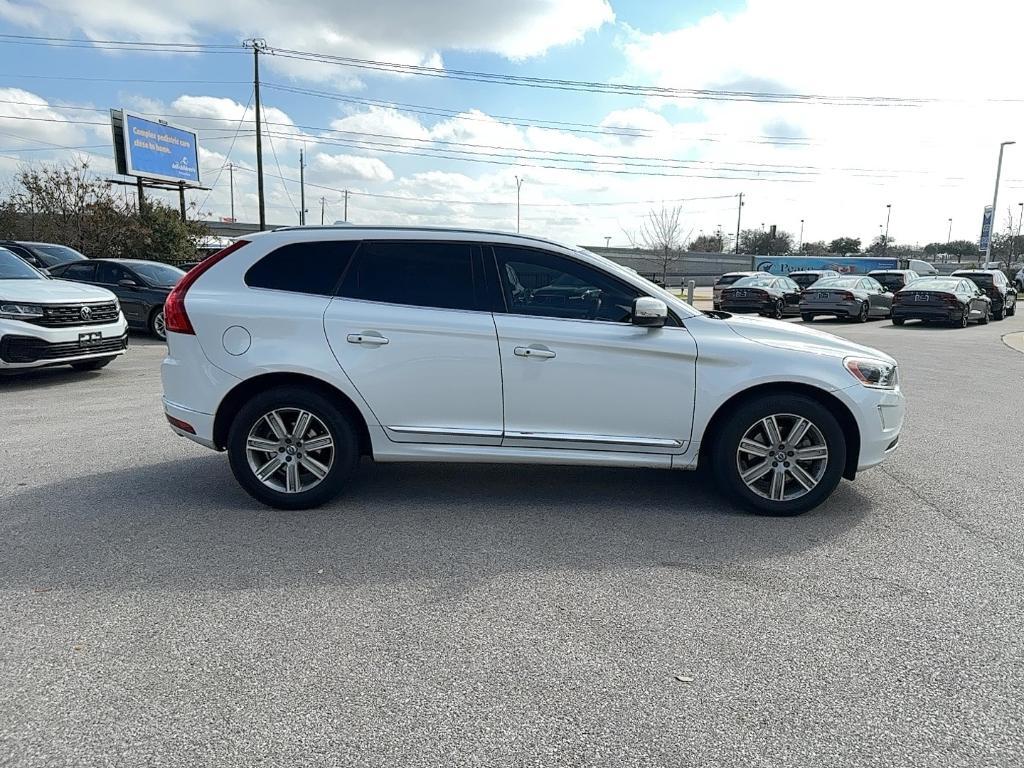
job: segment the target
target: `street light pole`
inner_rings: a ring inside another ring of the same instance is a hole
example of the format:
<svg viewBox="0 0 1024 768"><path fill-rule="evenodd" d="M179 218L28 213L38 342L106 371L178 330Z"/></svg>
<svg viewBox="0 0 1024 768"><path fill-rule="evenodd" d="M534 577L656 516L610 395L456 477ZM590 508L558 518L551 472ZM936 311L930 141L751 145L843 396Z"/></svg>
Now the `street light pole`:
<svg viewBox="0 0 1024 768"><path fill-rule="evenodd" d="M948 248L948 246L951 240L951 235L952 217L948 218L948 223L947 240L946 244Z"/></svg>
<svg viewBox="0 0 1024 768"><path fill-rule="evenodd" d="M800 219L800 232L799 239L798 252L802 251L802 247L804 228L804 219Z"/></svg>
<svg viewBox="0 0 1024 768"><path fill-rule="evenodd" d="M516 232L520 233L520 195L521 189L524 179L516 175L515 177L517 188L517 196L516 207L517 221Z"/></svg>
<svg viewBox="0 0 1024 768"><path fill-rule="evenodd" d="M736 228L735 253L738 255L740 252L740 242L741 224L743 201L743 194L742 192L738 194L737 224Z"/></svg>
<svg viewBox="0 0 1024 768"><path fill-rule="evenodd" d="M610 247L610 241L611 237L609 236L605 236L604 238L606 241L606 248Z"/></svg>
<svg viewBox="0 0 1024 768"><path fill-rule="evenodd" d="M885 234L883 242L883 256L887 253L889 234L889 228L891 213L891 204L886 204L887 211L887 215L885 229Z"/></svg>
<svg viewBox="0 0 1024 768"><path fill-rule="evenodd" d="M992 221L986 246L985 257L986 262L991 261L991 248L996 221L997 213L997 204L1002 162L1005 147L1017 143L1014 141L1005 141L1000 144L992 207Z"/></svg>

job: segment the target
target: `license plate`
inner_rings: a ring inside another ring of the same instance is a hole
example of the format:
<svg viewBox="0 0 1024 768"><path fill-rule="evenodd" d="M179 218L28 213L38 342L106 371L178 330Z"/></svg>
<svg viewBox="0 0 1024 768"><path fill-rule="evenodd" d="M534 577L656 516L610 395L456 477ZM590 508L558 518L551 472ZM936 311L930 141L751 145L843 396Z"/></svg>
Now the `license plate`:
<svg viewBox="0 0 1024 768"><path fill-rule="evenodd" d="M740 289L736 291L736 296L739 297L746 297L747 295L747 291L742 289Z"/></svg>
<svg viewBox="0 0 1024 768"><path fill-rule="evenodd" d="M917 294L914 298L915 302L924 302L928 300L928 297L925 295Z"/></svg>
<svg viewBox="0 0 1024 768"><path fill-rule="evenodd" d="M84 347L94 346L102 341L102 332L88 332L86 333L80 333L78 337L79 346Z"/></svg>
<svg viewBox="0 0 1024 768"><path fill-rule="evenodd" d="M817 294L817 298L820 299L828 299L830 295L826 292L818 292Z"/></svg>

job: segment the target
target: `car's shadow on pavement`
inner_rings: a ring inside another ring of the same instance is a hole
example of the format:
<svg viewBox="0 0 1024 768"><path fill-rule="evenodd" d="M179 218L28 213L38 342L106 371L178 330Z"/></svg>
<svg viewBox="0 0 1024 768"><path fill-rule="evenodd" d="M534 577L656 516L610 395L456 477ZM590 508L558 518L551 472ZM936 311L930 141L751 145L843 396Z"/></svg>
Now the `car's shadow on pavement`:
<svg viewBox="0 0 1024 768"><path fill-rule="evenodd" d="M354 586L426 579L442 592L461 592L484 580L507 573L528 570L647 568L670 567L710 573L731 565L782 558L846 535L874 506L846 481L823 507L800 517L775 519L736 511L701 475L669 471L501 465L376 464L365 460L349 491L325 508L295 513L269 509L248 498L235 484L224 456L204 456L64 480L42 488L5 488L0 543L0 589L39 591L87 589L174 589L235 590L326 584Z"/></svg>

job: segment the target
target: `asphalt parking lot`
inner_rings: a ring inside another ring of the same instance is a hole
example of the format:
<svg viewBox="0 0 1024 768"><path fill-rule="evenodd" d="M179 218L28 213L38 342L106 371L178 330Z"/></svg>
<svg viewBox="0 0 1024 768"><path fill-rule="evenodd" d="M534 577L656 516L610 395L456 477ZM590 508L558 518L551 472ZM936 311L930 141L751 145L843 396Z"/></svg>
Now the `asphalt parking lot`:
<svg viewBox="0 0 1024 768"><path fill-rule="evenodd" d="M1024 355L1003 343L1001 335L1024 331L1023 316L962 330L821 321L817 326L888 351L900 361L910 410L900 449L887 464L841 486L827 504L802 518L768 520L737 512L698 475L637 470L364 464L351 492L326 509L292 514L259 507L236 486L225 458L172 435L159 406L161 345L135 336L129 354L97 374L52 369L0 380L0 765L394 766L478 765L925 766L1020 766L1024 755L1024 503Z"/></svg>

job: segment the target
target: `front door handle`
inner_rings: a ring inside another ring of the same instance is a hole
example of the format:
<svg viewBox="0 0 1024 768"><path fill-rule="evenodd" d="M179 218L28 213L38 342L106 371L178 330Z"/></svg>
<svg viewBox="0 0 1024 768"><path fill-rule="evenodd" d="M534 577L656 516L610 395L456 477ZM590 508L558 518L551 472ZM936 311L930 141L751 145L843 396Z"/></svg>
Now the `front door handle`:
<svg viewBox="0 0 1024 768"><path fill-rule="evenodd" d="M377 346L389 344L389 339L378 334L372 333L363 333L361 334L350 334L346 336L349 343L366 345L371 346Z"/></svg>
<svg viewBox="0 0 1024 768"><path fill-rule="evenodd" d="M522 357L553 358L557 355L556 353L550 349L534 347L526 347L518 346L514 348L514 355Z"/></svg>

